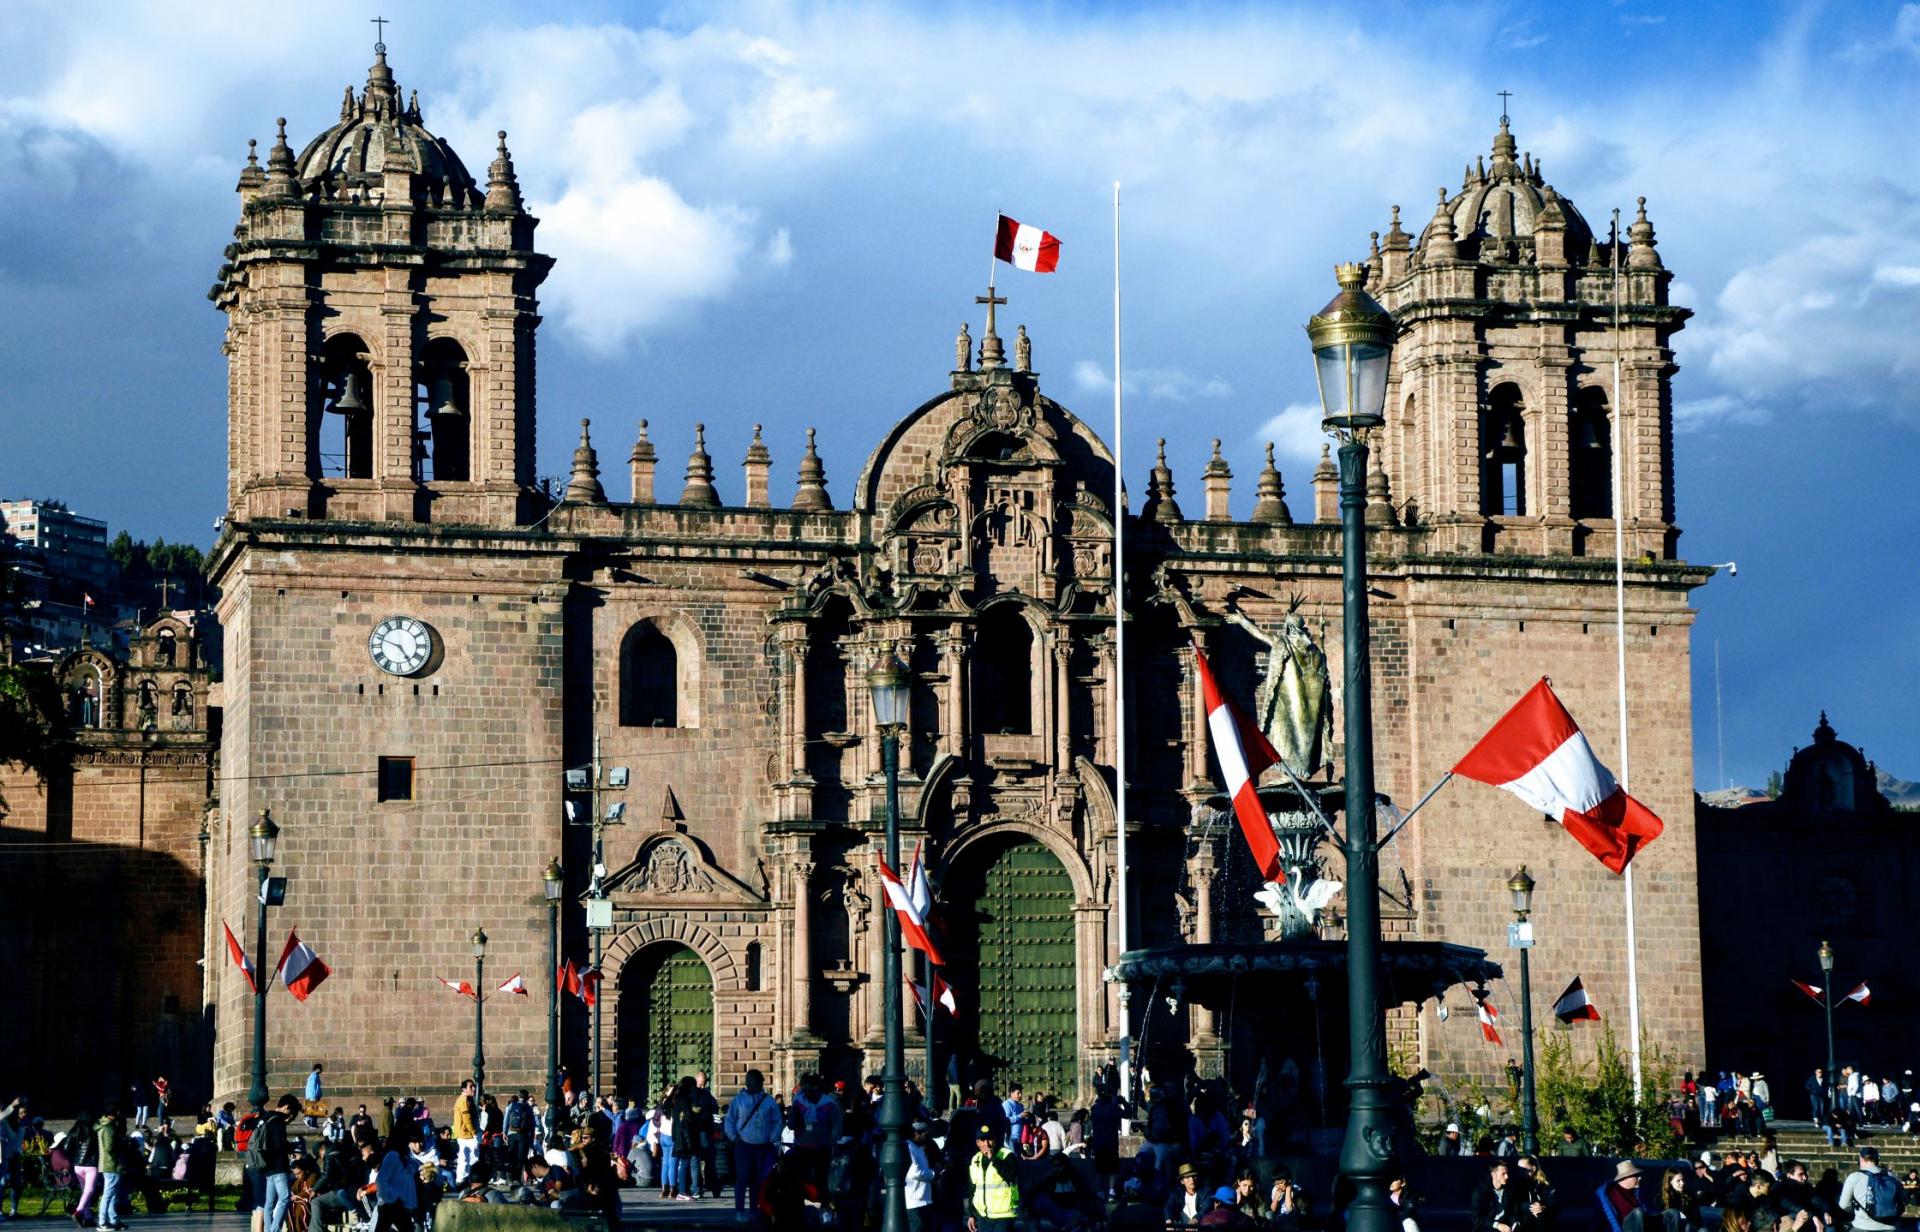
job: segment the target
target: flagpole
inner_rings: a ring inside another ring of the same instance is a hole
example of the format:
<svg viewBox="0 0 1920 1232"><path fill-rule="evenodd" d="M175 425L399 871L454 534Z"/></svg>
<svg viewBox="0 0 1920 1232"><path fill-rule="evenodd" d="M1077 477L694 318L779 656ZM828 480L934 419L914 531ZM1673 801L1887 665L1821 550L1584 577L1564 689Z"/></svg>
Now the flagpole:
<svg viewBox="0 0 1920 1232"><path fill-rule="evenodd" d="M1613 306L1613 414L1611 418L1612 507L1614 527L1615 587L1619 732L1620 786L1625 793L1631 791L1625 605L1624 546L1625 507L1622 421L1626 407L1622 394L1621 333L1620 210L1613 211L1613 240L1611 248ZM1643 1075L1633 863L1629 860L1623 872L1623 881L1627 951L1626 955L1634 1103L1640 1103Z"/></svg>
<svg viewBox="0 0 1920 1232"><path fill-rule="evenodd" d="M1114 468L1113 520L1114 679L1113 683L1117 885L1116 928L1118 953L1123 954L1129 949L1129 897L1127 819L1127 785L1124 590L1124 521L1126 514L1124 490L1120 212L1120 182L1113 184L1113 411L1114 421L1113 444ZM1132 1102L1133 1076L1129 987L1122 982L1119 990L1120 1004L1119 1045L1121 1077L1127 1104Z"/></svg>

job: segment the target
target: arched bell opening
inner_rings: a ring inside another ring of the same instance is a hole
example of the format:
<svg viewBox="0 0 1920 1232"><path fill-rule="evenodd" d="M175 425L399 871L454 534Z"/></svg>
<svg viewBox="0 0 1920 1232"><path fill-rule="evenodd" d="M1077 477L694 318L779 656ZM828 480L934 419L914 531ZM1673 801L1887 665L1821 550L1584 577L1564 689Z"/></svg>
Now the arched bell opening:
<svg viewBox="0 0 1920 1232"><path fill-rule="evenodd" d="M416 423L425 422L425 430L416 430L416 470L418 478L435 482L467 482L471 480L472 426L468 358L463 348L451 338L435 338L427 344L420 368L420 379L415 383Z"/></svg>
<svg viewBox="0 0 1920 1232"><path fill-rule="evenodd" d="M319 471L325 477L364 479L373 477L374 412L372 383L366 343L356 334L342 333L328 339L323 348L319 380L323 412L317 427Z"/></svg>

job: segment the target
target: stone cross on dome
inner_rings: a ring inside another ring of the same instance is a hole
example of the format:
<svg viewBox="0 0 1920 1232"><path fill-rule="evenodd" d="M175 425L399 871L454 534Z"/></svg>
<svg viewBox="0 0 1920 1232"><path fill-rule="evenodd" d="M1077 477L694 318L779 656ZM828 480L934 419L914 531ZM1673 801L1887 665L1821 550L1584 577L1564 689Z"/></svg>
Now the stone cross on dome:
<svg viewBox="0 0 1920 1232"><path fill-rule="evenodd" d="M372 24L376 24L377 30L375 47L374 49L377 54L384 54L387 49L384 43L384 25L390 21L382 16L377 16L370 20Z"/></svg>
<svg viewBox="0 0 1920 1232"><path fill-rule="evenodd" d="M991 282L986 296L975 296L975 303L986 305L987 311L985 331L981 344L981 368L995 368L1004 366L1004 347L997 334L995 309L1008 303L1007 298L998 296Z"/></svg>
<svg viewBox="0 0 1920 1232"><path fill-rule="evenodd" d="M1502 110L1500 118L1501 124L1505 125L1510 122L1508 102L1512 96L1512 92L1505 90L1498 92L1498 96L1502 99Z"/></svg>

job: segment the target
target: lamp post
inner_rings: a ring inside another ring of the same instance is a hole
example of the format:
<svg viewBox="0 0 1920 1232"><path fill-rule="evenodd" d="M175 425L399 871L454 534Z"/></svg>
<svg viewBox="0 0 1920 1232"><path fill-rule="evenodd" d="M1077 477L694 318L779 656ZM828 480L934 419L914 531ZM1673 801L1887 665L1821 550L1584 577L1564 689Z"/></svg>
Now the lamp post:
<svg viewBox="0 0 1920 1232"><path fill-rule="evenodd" d="M1837 1097L1832 1009L1834 953L1828 941L1823 940L1819 946L1818 957L1824 980L1822 1001L1825 1013L1827 1052L1826 1081L1827 1107L1829 1119L1834 1116L1835 1101Z"/></svg>
<svg viewBox="0 0 1920 1232"><path fill-rule="evenodd" d="M586 923L592 938L592 972L596 980L599 976L605 932L612 928L612 904L604 889L604 830L609 826L624 824L625 802L616 802L602 809L601 798L605 793L625 791L629 784L629 770L624 766L603 767L600 755L600 737L595 735L590 765L564 770L565 791L588 795L589 818L579 823L572 800L564 805L569 822L591 825L593 838L593 863L587 892ZM590 1014L590 1088L596 1100L601 1090L602 999L596 991Z"/></svg>
<svg viewBox="0 0 1920 1232"><path fill-rule="evenodd" d="M1361 289L1364 274L1357 265L1343 264L1336 269L1340 292L1307 324L1323 411L1323 426L1339 443L1343 557L1343 587L1346 861L1348 896L1347 976L1350 1071L1346 1080L1350 1112L1339 1167L1355 1187L1346 1218L1350 1232L1397 1232L1400 1220L1387 1192L1395 1160L1396 1115L1378 990L1381 941L1372 736L1365 508L1369 433L1384 424L1383 407L1395 329L1391 316Z"/></svg>
<svg viewBox="0 0 1920 1232"><path fill-rule="evenodd" d="M907 1232L904 1185L907 1157L904 1132L907 1120L905 1103L901 941L898 914L890 908L883 912L883 946L882 999L885 1039L885 1058L882 1073L882 1096L878 1120L883 1136L879 1159L883 1185L882 1232ZM884 653L867 676L879 732L886 783L885 847L888 866L898 869L900 859L898 789L899 767L899 734L905 728L911 681L905 666L891 653Z"/></svg>
<svg viewBox="0 0 1920 1232"><path fill-rule="evenodd" d="M483 1007L485 998L484 965L488 939L482 928L476 927L471 937L476 972L474 988L475 1012L475 1052L473 1058L473 1076L476 1088L475 1097L476 1116L484 1105L485 1081L484 1031Z"/></svg>
<svg viewBox="0 0 1920 1232"><path fill-rule="evenodd" d="M549 958L548 968L550 999L547 1027L547 1047L545 1101L548 1117L560 1097L558 1074L558 1028L560 1001L557 980L559 964L559 909L563 890L564 874L559 861L555 857L543 872L543 890L550 917Z"/></svg>
<svg viewBox="0 0 1920 1232"><path fill-rule="evenodd" d="M258 871L257 945L254 968L255 1004L252 1061L252 1078L248 1098L255 1112L264 1112L269 1095L266 1077L266 1014L268 979L265 965L267 954L267 913L275 882L269 873L275 858L279 828L271 817L270 809L262 807L258 820L249 829L250 853Z"/></svg>
<svg viewBox="0 0 1920 1232"><path fill-rule="evenodd" d="M1537 1154L1539 1148L1535 1077L1535 1062L1531 999L1529 957L1533 941L1529 928L1523 927L1515 930L1514 943L1520 954L1522 1056L1522 1103L1524 1148L1530 1154ZM1528 924L1535 883L1523 864L1507 881L1517 922L1523 926Z"/></svg>

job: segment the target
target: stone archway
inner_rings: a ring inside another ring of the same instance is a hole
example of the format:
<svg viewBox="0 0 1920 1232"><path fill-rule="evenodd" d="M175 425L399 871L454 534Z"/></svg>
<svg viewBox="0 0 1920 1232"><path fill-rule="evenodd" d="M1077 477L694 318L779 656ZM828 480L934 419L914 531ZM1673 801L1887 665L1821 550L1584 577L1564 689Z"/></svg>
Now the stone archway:
<svg viewBox="0 0 1920 1232"><path fill-rule="evenodd" d="M1080 1064L1075 882L1068 869L1047 845L1029 835L1011 830L970 842L954 855L943 882L951 981L960 994L962 1012L949 1028L963 1081L991 1076L998 1091L1017 1080L1030 1092L1046 1091L1071 1099L1078 1093Z"/></svg>
<svg viewBox="0 0 1920 1232"><path fill-rule="evenodd" d="M647 1106L665 1086L697 1071L713 1073L715 1056L715 982L713 973L695 950L674 941L647 946L624 964L620 972L616 1034L616 1071L619 1094Z"/></svg>

